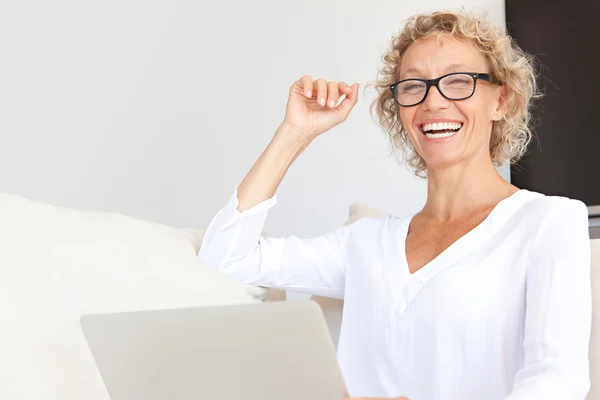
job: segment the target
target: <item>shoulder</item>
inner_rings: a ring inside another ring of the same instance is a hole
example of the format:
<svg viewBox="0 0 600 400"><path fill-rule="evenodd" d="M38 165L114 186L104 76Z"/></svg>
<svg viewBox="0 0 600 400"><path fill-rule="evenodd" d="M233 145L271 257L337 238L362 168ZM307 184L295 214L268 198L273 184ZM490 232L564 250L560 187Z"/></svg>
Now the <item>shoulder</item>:
<svg viewBox="0 0 600 400"><path fill-rule="evenodd" d="M561 196L551 196L536 192L522 189L519 194L516 200L512 202L504 209L511 215L511 218L518 221L520 226L536 232L543 229L554 228L558 225L587 225L588 213L586 205L579 200ZM510 211L505 209L508 208L512 209Z"/></svg>
<svg viewBox="0 0 600 400"><path fill-rule="evenodd" d="M385 237L392 232L396 231L399 227L407 218L393 216L393 215L386 214L381 216L375 217L370 216L361 218L349 224L350 232L350 236L357 239L364 240L368 239L373 240L381 237Z"/></svg>
<svg viewBox="0 0 600 400"><path fill-rule="evenodd" d="M374 249L380 249L385 248L396 240L401 240L402 232L404 225L410 221L410 217L398 217L391 215L386 215L381 217L365 217L361 218L350 225L351 229L348 238L348 246L352 248L360 248L369 252Z"/></svg>
<svg viewBox="0 0 600 400"><path fill-rule="evenodd" d="M523 207L524 213L524 217L534 218L537 223L537 230L557 229L559 227L563 227L576 225L580 227L584 225L587 230L588 216L587 206L582 201L561 196L550 196L535 192L527 191L526 195L529 199Z"/></svg>
<svg viewBox="0 0 600 400"><path fill-rule="evenodd" d="M587 206L582 201L561 196L548 196L541 194L537 194L534 199L527 204L528 214L535 216L532 226L533 230L532 234L533 240L531 250L532 257L537 258L541 257L558 259L559 258L572 259L585 256L589 251L589 227Z"/></svg>

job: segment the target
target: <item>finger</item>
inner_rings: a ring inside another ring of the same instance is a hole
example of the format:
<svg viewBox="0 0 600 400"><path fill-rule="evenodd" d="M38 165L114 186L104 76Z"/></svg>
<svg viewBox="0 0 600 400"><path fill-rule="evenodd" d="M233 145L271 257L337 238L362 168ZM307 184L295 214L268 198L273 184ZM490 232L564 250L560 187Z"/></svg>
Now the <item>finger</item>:
<svg viewBox="0 0 600 400"><path fill-rule="evenodd" d="M337 104L339 97L338 85L337 82L329 82L327 85L327 91L328 91L327 95L328 97L327 102L327 106L330 108L334 108Z"/></svg>
<svg viewBox="0 0 600 400"><path fill-rule="evenodd" d="M338 84L339 93L342 94L346 95L351 93L351 89L352 90L350 86L344 82L340 81Z"/></svg>
<svg viewBox="0 0 600 400"><path fill-rule="evenodd" d="M290 89L290 91L295 91L294 88L296 87L300 89L298 93L310 98L313 94L308 92L312 92L312 85L313 87L312 79L309 75L305 75L299 79L295 82L294 83Z"/></svg>
<svg viewBox="0 0 600 400"><path fill-rule="evenodd" d="M317 100L317 101L321 106L325 106L327 97L327 83L325 79L324 78L320 78L314 82L314 86L316 90Z"/></svg>
<svg viewBox="0 0 600 400"><path fill-rule="evenodd" d="M358 93L359 85L360 84L356 83L351 86L351 90L337 108L340 112L345 119L358 100Z"/></svg>
<svg viewBox="0 0 600 400"><path fill-rule="evenodd" d="M312 98L313 86L313 80L311 76L307 74L302 79L304 94L308 99Z"/></svg>

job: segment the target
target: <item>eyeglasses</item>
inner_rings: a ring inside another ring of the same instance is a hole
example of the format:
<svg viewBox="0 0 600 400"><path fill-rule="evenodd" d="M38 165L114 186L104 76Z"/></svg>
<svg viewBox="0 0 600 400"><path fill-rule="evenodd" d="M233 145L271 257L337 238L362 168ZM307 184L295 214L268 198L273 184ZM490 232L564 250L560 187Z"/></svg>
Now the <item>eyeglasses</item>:
<svg viewBox="0 0 600 400"><path fill-rule="evenodd" d="M424 101L431 87L435 86L443 97L450 100L464 100L471 97L475 93L476 83L478 79L484 80L494 84L501 85L501 84L494 75L485 73L456 72L444 75L438 78L429 80L413 78L407 79L391 84L390 87L395 99L400 106L407 107L418 105Z"/></svg>

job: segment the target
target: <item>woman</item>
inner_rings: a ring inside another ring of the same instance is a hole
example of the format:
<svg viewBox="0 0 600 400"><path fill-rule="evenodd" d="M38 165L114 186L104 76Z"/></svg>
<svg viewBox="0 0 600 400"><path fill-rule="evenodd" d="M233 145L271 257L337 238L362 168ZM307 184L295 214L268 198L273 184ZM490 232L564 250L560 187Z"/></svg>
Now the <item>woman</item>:
<svg viewBox="0 0 600 400"><path fill-rule="evenodd" d="M588 347L591 319L590 254L586 207L579 201L521 190L502 179L495 167L506 161L515 161L523 154L530 139L528 107L537 90L531 60L498 28L466 14L436 13L412 17L393 42L376 85L379 95L372 106L396 148L406 151L408 165L429 181L425 207L413 217L366 218L313 239L260 237L268 210L276 204L275 192L291 164L315 137L344 121L357 101L359 85L303 77L291 86L285 117L273 138L226 205L212 220L198 256L221 271L250 283L346 299L337 355L351 395L387 398L404 395L412 400L529 399L584 399L589 388Z"/></svg>

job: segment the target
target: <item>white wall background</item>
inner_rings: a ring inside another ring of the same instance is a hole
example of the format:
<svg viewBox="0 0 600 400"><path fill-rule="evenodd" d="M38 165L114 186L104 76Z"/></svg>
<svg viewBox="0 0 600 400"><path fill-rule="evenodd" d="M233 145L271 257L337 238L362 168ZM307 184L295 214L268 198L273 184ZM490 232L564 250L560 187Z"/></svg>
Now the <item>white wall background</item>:
<svg viewBox="0 0 600 400"><path fill-rule="evenodd" d="M303 74L364 84L374 79L389 38L400 28L402 20L414 13L442 8L484 11L498 24L504 24L503 0L434 0L412 1L384 0L309 0L297 1L267 0L222 2L185 0L126 0L86 1L64 0L1 0L0 11L0 190L63 206L116 212L180 227L205 227L229 196L267 144L284 115L289 86ZM347 122L317 139L295 163L278 192L279 204L270 214L266 228L269 234L310 236L322 233L344 223L351 202L360 201L399 215L417 211L425 200L425 184L390 157L385 137L369 116L368 107L374 91L362 92L359 102Z"/></svg>

